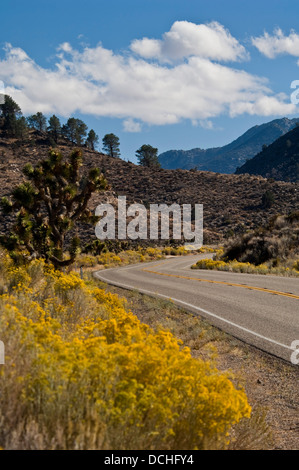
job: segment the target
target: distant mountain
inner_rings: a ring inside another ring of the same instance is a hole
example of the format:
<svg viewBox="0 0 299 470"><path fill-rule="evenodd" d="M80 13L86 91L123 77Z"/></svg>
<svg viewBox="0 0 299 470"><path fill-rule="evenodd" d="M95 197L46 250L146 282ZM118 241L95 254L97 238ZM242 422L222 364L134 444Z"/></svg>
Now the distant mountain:
<svg viewBox="0 0 299 470"><path fill-rule="evenodd" d="M206 171L211 171L221 173L234 173L238 167L242 166L247 160L252 158L262 150L263 145L268 145L272 143L277 139L288 132L296 126L298 119L281 118L261 125L254 126L233 142L225 146L216 148L204 149L197 148L185 151L183 150L173 150L167 151L159 155L159 160L163 169L190 169L195 167L199 170Z"/></svg>
<svg viewBox="0 0 299 470"><path fill-rule="evenodd" d="M255 175L260 175L267 178L272 178L276 180L295 182L299 182L299 125L292 130L278 139L270 145L265 148L253 158L237 169L236 174L242 174L247 173Z"/></svg>

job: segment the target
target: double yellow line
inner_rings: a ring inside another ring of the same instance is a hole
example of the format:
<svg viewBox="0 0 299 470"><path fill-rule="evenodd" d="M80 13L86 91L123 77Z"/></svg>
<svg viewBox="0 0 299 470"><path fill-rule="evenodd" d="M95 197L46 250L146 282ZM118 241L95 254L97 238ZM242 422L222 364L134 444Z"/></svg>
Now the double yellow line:
<svg viewBox="0 0 299 470"><path fill-rule="evenodd" d="M157 275L169 277L183 279L192 280L200 282L204 282L213 284L217 284L235 287L239 287L245 289L259 291L269 293L276 295L283 296L296 299L299 299L299 296L294 294L288 293L283 292L265 288L263 288L241 284L236 283L232 283L224 281L217 281L192 277L188 276L177 275L164 273L159 272L145 268L143 268L143 271Z"/></svg>

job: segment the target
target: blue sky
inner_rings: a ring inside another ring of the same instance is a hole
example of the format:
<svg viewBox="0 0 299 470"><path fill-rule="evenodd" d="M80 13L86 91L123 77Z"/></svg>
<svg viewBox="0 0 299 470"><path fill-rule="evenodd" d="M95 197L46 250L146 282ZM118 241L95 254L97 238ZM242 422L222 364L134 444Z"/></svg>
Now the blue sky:
<svg viewBox="0 0 299 470"><path fill-rule="evenodd" d="M120 139L122 158L135 161L135 151L144 143L154 145L161 152L171 149L207 148L226 144L254 125L284 116L293 117L298 115L298 109L290 100L290 82L299 79L299 29L298 25L299 5L297 0L247 1L156 0L62 1L11 0L1 5L0 56L0 79L4 82L6 91L20 104L25 115L41 110L47 117L55 113L64 121L69 115L81 118L102 137L107 133L114 132Z"/></svg>

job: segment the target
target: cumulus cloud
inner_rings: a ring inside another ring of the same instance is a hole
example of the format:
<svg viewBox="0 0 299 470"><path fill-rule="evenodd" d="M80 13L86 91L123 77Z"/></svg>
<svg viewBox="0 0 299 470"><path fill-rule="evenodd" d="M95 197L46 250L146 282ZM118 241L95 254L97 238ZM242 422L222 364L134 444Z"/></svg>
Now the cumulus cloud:
<svg viewBox="0 0 299 470"><path fill-rule="evenodd" d="M2 61L0 58L0 78L4 83L7 91L20 105L25 114L41 111L46 114L54 113L66 117L78 112L99 117L112 117L122 119L124 131L130 132L140 132L142 124L157 125L173 124L185 119L207 126L212 118L224 114L235 116L246 113L264 116L292 114L297 109L286 97L274 94L268 86L266 80L238 69L216 62L217 47L211 49L210 56L192 54L187 58L171 63L161 63L148 58L138 56L134 53L116 54L100 45L76 50L67 41L58 48L55 66L48 68L41 67L21 49L7 44ZM185 40L183 48L177 57L191 50L191 38L188 44ZM145 54L149 55L155 50L150 43ZM230 56L223 52L217 56L222 58ZM234 57L240 57L235 48ZM174 56L174 52L168 52L168 57ZM173 31L179 31L176 26Z"/></svg>
<svg viewBox="0 0 299 470"><path fill-rule="evenodd" d="M285 36L281 29L277 28L274 32L273 35L269 35L266 31L263 36L252 38L252 43L261 53L267 57L272 59L276 57L281 54L288 54L299 58L299 36L293 29L288 36Z"/></svg>
<svg viewBox="0 0 299 470"><path fill-rule="evenodd" d="M192 56L196 56L219 61L235 61L241 59L247 58L248 54L245 49L230 33L225 27L217 22L213 22L206 24L196 24L186 21L176 21L172 26L169 32L165 33L162 40L144 38L140 40L134 40L131 44L131 50L142 57L147 59L152 58L167 62L174 61Z"/></svg>
<svg viewBox="0 0 299 470"><path fill-rule="evenodd" d="M278 97L272 96L261 96L252 102L248 101L243 102L241 101L235 103L231 106L230 113L231 116L234 117L238 115L246 113L252 115L260 115L264 116L275 115L286 115L295 110L294 106L287 102L283 103Z"/></svg>
<svg viewBox="0 0 299 470"><path fill-rule="evenodd" d="M58 47L58 51L59 50L69 53L72 52L72 48L70 44L67 42L63 43Z"/></svg>

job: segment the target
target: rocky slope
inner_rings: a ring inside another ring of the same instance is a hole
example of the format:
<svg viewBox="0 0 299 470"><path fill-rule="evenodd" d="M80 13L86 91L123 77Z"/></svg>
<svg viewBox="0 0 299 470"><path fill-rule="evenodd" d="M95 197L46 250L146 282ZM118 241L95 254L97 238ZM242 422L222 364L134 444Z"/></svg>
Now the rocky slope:
<svg viewBox="0 0 299 470"><path fill-rule="evenodd" d="M102 169L112 189L104 194L96 194L91 201L92 210L101 202L117 202L117 195L126 195L128 203L139 202L144 204L148 208L151 203L166 203L193 204L200 203L204 205L204 218L205 242L212 242L217 241L236 233L243 233L252 228L265 224L270 217L277 213L288 213L299 209L299 184L283 182L270 181L260 176L238 175L225 175L200 171L152 169L141 167L118 158L112 158L95 151L83 148L84 158L84 171L96 166ZM9 195L13 187L20 183L23 178L22 169L27 162L35 163L48 155L49 143L46 135L39 135L35 132L31 132L31 141L19 145L14 141L0 137L0 196ZM265 208L262 202L263 196L267 191L271 191L273 202L270 208ZM66 141L61 141L58 146L64 155L68 155L72 148ZM1 231L9 230L9 220L1 216ZM94 227L87 227L84 232L85 236L95 239Z"/></svg>

